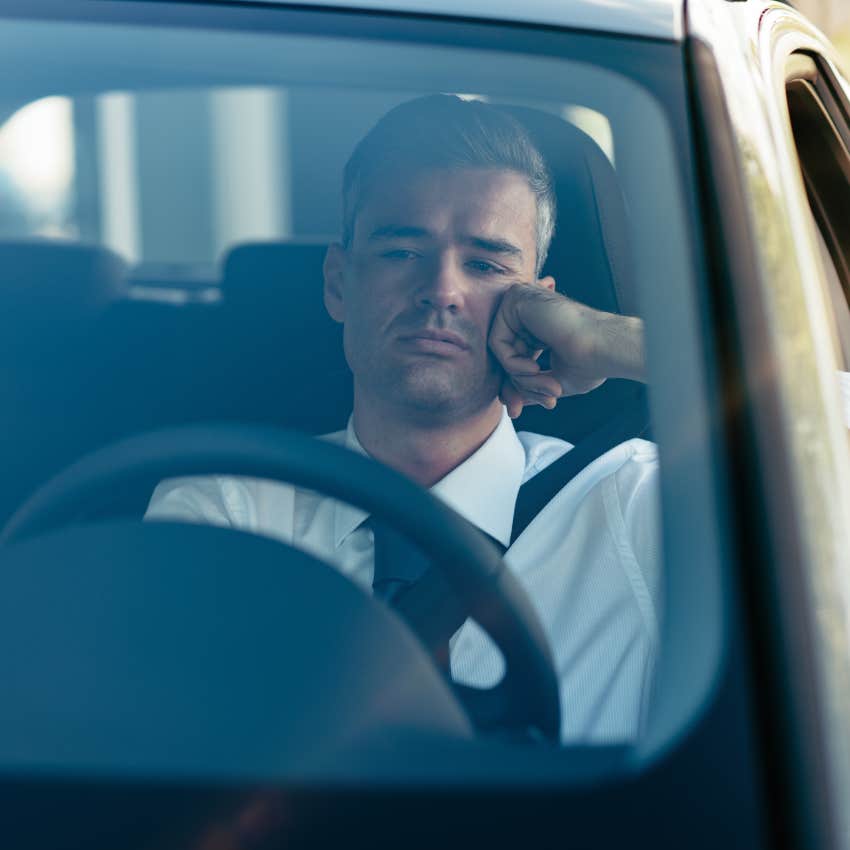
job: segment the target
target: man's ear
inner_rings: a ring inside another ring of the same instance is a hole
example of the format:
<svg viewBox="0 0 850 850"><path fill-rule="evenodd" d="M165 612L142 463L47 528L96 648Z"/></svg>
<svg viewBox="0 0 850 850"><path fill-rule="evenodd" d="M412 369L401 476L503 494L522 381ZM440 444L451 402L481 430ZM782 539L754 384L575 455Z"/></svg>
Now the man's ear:
<svg viewBox="0 0 850 850"><path fill-rule="evenodd" d="M554 291L556 283L554 278L550 276L546 276L537 280L538 284L550 290Z"/></svg>
<svg viewBox="0 0 850 850"><path fill-rule="evenodd" d="M343 295L345 266L346 260L345 250L340 243L333 243L328 246L323 265L324 286L323 291L324 304L328 313L334 321L342 323L344 319L344 299Z"/></svg>

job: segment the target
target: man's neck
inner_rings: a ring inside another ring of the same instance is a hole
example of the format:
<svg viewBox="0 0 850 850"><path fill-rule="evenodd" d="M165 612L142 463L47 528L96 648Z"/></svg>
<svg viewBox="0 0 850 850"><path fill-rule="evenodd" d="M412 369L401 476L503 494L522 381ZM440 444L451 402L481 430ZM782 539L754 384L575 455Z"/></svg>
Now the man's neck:
<svg viewBox="0 0 850 850"><path fill-rule="evenodd" d="M405 475L424 487L430 487L471 456L490 436L498 425L502 415L502 405L497 399L486 408L461 420L448 423L437 420L423 422L421 418L399 415L399 411L387 411L384 405L358 400L356 393L353 418L355 432L360 443L371 456Z"/></svg>

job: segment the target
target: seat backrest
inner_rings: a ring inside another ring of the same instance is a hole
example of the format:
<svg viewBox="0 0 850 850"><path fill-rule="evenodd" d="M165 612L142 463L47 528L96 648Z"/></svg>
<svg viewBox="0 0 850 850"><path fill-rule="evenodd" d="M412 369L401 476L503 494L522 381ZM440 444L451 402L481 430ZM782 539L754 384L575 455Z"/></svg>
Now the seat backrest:
<svg viewBox="0 0 850 850"><path fill-rule="evenodd" d="M72 460L110 438L110 416L106 409L113 362L97 341L97 330L111 305L122 296L125 284L125 262L104 248L44 239L0 242L0 385L4 390L0 409L0 467L3 471L3 485L0 489L0 523L29 492Z"/></svg>
<svg viewBox="0 0 850 850"><path fill-rule="evenodd" d="M79 339L103 314L109 306L122 297L126 287L126 266L122 259L110 251L101 247L51 239L0 240L0 345L4 350L25 348L28 355L40 359L53 355L71 340Z"/></svg>

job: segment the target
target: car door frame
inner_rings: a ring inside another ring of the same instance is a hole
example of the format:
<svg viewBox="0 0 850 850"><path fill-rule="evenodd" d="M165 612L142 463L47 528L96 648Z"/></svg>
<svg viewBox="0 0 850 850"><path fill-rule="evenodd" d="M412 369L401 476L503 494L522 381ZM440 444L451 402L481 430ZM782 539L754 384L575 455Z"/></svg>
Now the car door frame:
<svg viewBox="0 0 850 850"><path fill-rule="evenodd" d="M836 351L824 280L792 136L784 88L789 56L804 49L837 61L827 41L797 12L779 3L717 3L712 0L691 0L687 22L696 87L700 90L709 184L721 208L719 228L727 248L728 269L714 309L729 313L728 357L740 370L742 407L739 433L752 487L749 511L760 505L765 515L743 518L744 532L761 542L762 552L745 581L765 783L782 827L776 838L801 846L850 847L850 822L845 804L850 786L850 736L840 721L850 703L848 596L842 587L841 563L850 546L850 477L846 434L835 388Z"/></svg>
<svg viewBox="0 0 850 850"><path fill-rule="evenodd" d="M850 847L850 816L846 804L850 790L850 734L847 718L850 707L850 655L848 639L850 608L846 573L850 516L848 441L834 376L840 362L835 318L814 229L816 224L809 202L792 127L787 89L790 83L810 73L812 63L820 72L815 92L846 148L850 139L848 93L850 89L840 76L838 55L824 36L802 16L790 9L772 7L761 17L759 29L760 58L767 85L767 105L782 171L784 191L797 238L796 251L804 277L802 283L814 329L818 366L816 377L822 388L821 434L836 465L830 486L823 489L834 499L833 510L811 511L813 556L811 565L800 577L810 610L810 678L821 746L824 802L831 809L835 846Z"/></svg>

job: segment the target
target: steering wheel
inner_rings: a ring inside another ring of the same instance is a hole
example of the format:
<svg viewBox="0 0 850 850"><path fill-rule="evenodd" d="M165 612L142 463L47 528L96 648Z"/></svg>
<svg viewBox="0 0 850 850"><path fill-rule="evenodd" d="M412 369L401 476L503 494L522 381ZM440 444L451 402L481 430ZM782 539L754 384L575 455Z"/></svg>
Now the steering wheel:
<svg viewBox="0 0 850 850"><path fill-rule="evenodd" d="M482 626L504 655L506 674L498 685L489 690L470 689L488 714L509 718L509 725L536 730L548 740L557 741L560 729L559 690L548 641L527 596L494 547L475 527L446 505L393 470L366 457L326 442L277 428L230 424L175 427L127 438L84 457L39 489L14 515L0 534L0 546L65 525L107 506L116 490L145 488L148 493L164 478L192 475L225 474L278 480L321 492L373 513L406 535L430 557L474 620Z"/></svg>

